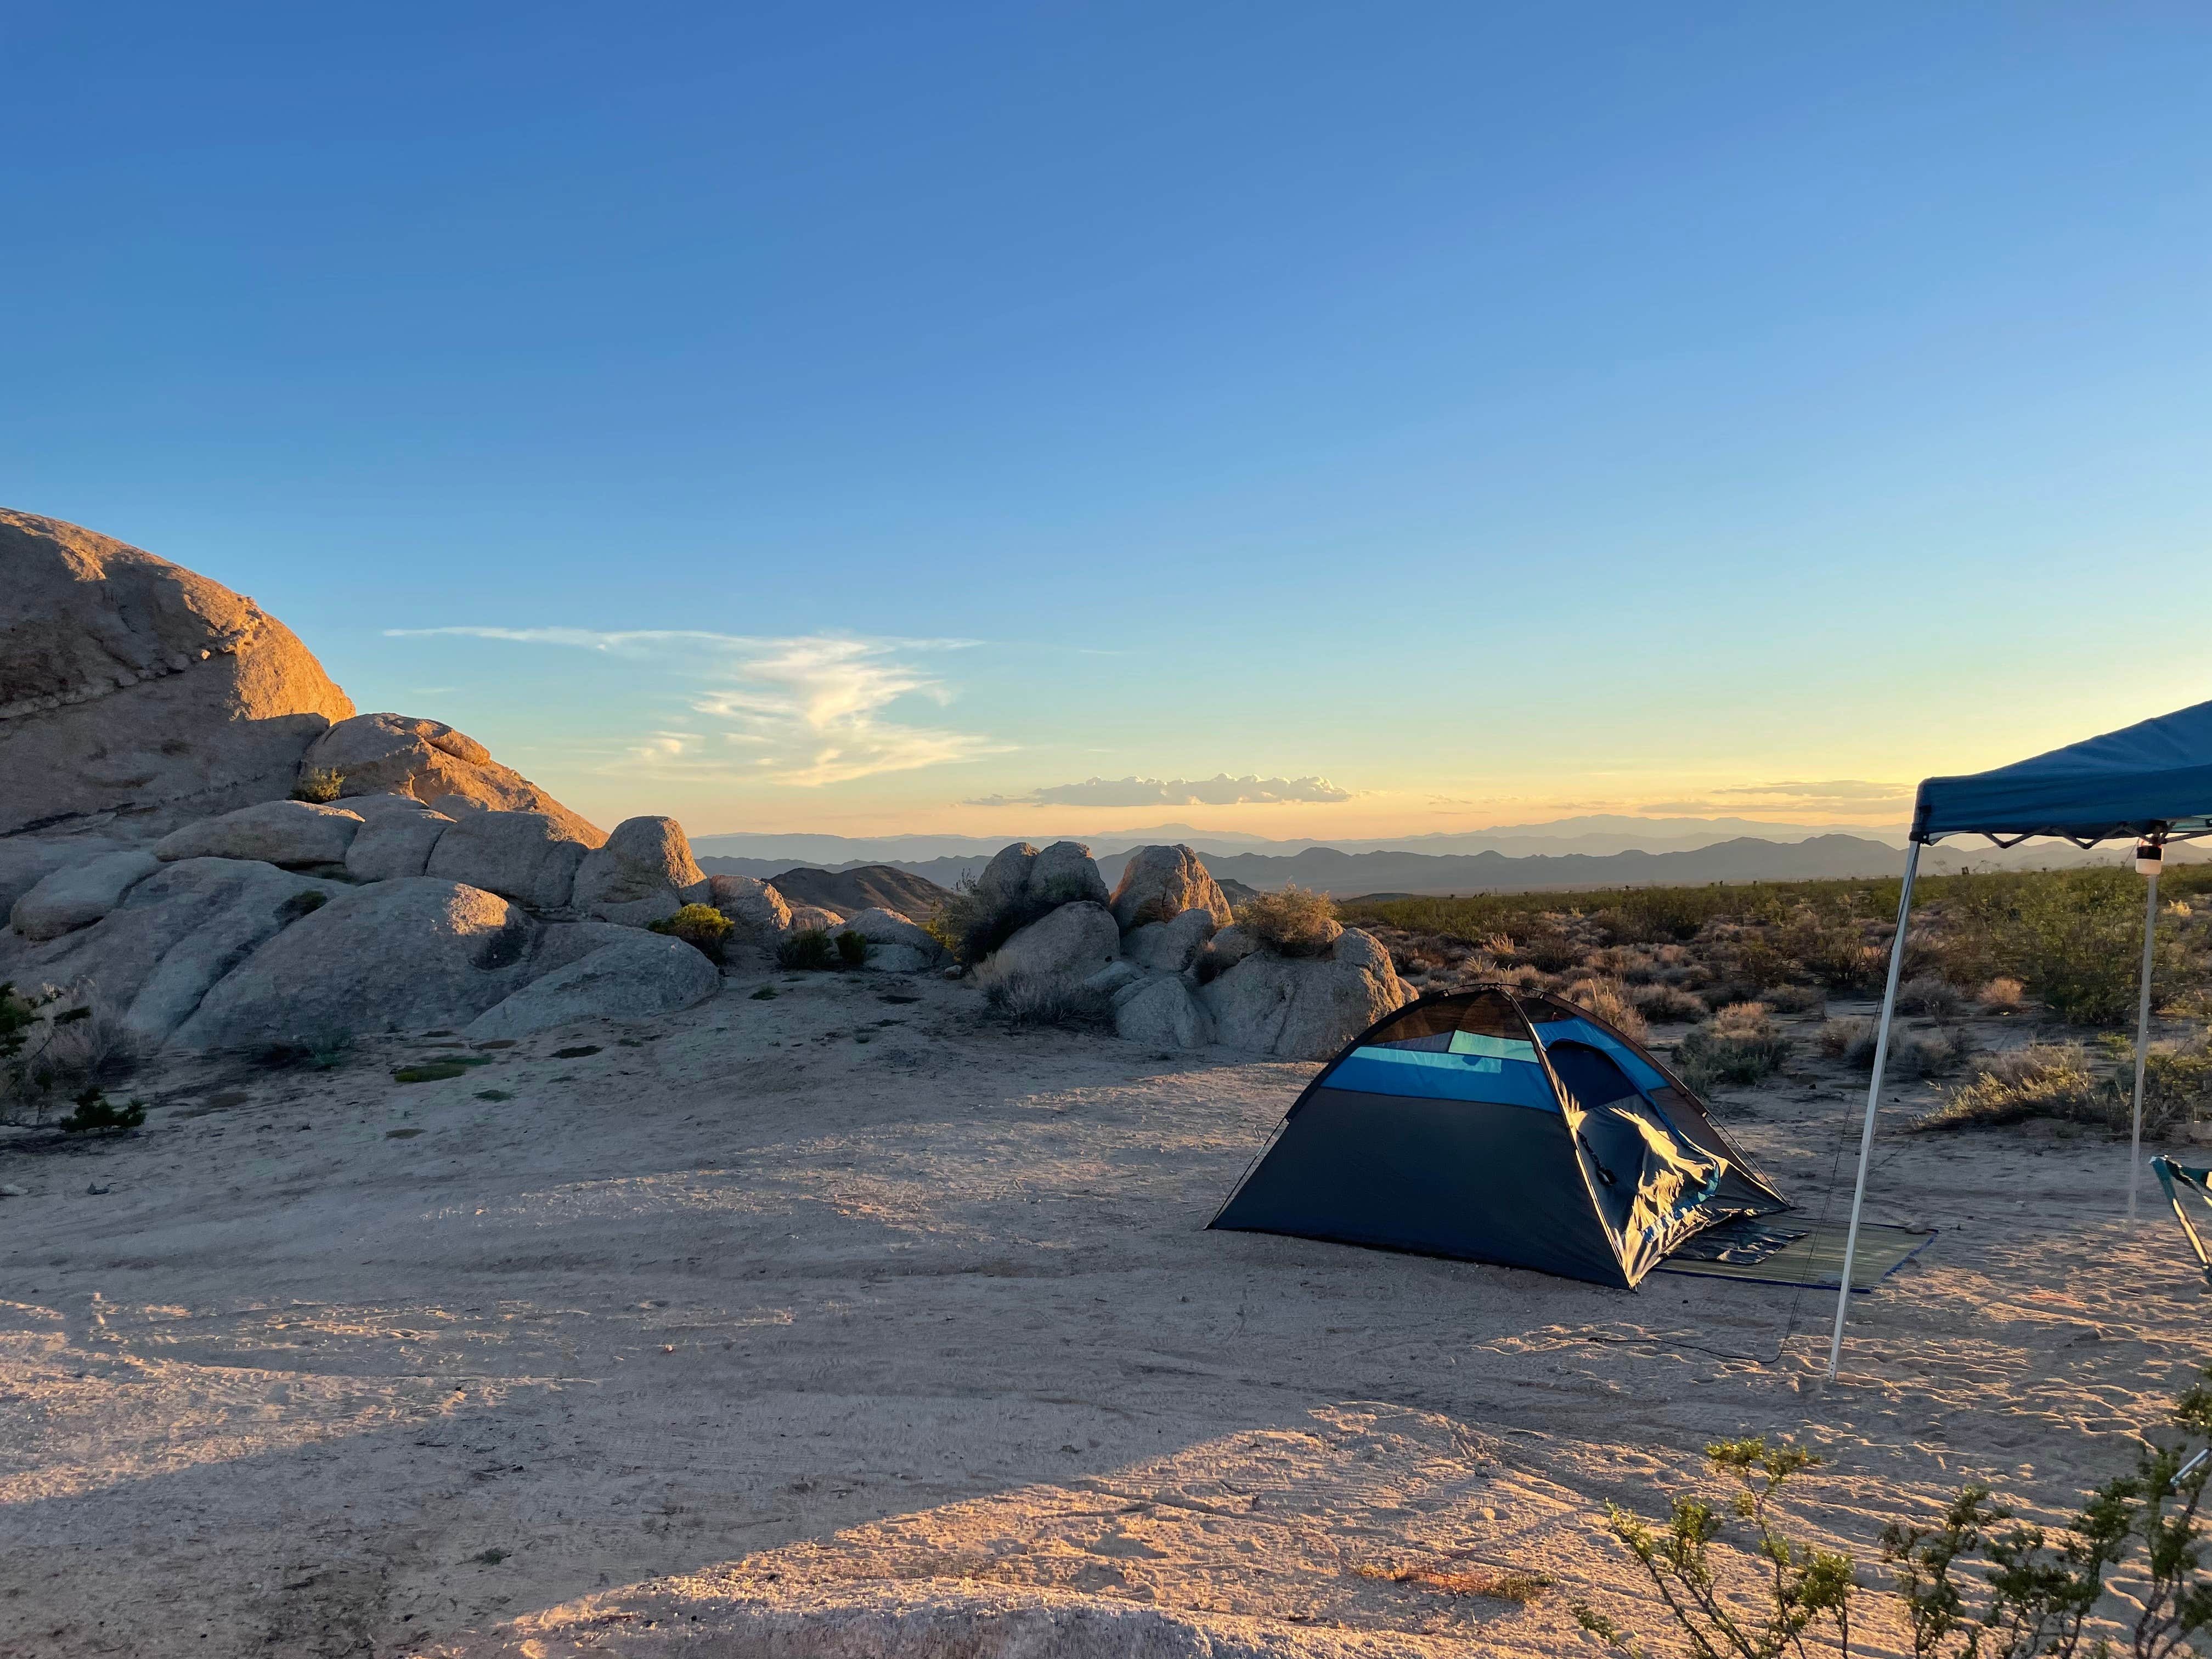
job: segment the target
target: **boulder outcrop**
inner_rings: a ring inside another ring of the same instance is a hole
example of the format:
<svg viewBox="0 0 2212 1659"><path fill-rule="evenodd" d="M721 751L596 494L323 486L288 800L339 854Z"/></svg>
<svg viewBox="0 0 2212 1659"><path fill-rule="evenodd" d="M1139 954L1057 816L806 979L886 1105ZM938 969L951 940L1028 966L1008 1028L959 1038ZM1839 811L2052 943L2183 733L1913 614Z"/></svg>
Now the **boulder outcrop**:
<svg viewBox="0 0 2212 1659"><path fill-rule="evenodd" d="M1232 914L1228 901L1194 850L1186 845L1141 847L1132 853L1109 902L1116 922L1125 933L1147 923L1170 921L1190 908L1205 909L1219 927L1230 924Z"/></svg>
<svg viewBox="0 0 2212 1659"><path fill-rule="evenodd" d="M32 941L44 941L94 924L116 908L130 888L161 867L159 860L140 848L112 851L85 863L70 865L53 871L14 902L9 918L14 931Z"/></svg>
<svg viewBox="0 0 2212 1659"><path fill-rule="evenodd" d="M706 878L695 863L685 833L675 819L665 817L638 817L623 821L601 845L586 853L576 870L571 905L596 919L640 927L673 915L693 896L703 901L709 892Z"/></svg>
<svg viewBox="0 0 2212 1659"><path fill-rule="evenodd" d="M1213 1019L1218 1040L1226 1046L1285 1059L1319 1060L1331 1057L1360 1031L1413 998L1396 976L1387 951L1370 935L1352 928L1343 932L1327 957L1290 958L1257 951L1247 955L1197 994Z"/></svg>
<svg viewBox="0 0 2212 1659"><path fill-rule="evenodd" d="M1129 931L1121 940L1122 955L1133 963L1152 971L1179 974L1192 967L1218 928L1214 916L1206 909L1193 907L1167 921L1146 922Z"/></svg>
<svg viewBox="0 0 2212 1659"><path fill-rule="evenodd" d="M427 859L426 876L477 888L539 909L564 908L570 904L576 872L589 848L568 834L565 824L547 813L523 811L464 811L440 834Z"/></svg>
<svg viewBox="0 0 2212 1659"><path fill-rule="evenodd" d="M247 598L149 552L60 520L0 509L0 834L119 813L156 827L289 794L303 751L354 708L298 638Z"/></svg>
<svg viewBox="0 0 2212 1659"><path fill-rule="evenodd" d="M1120 933L1106 908L1094 902L1085 901L1060 906L1013 933L977 970L985 984L1022 979L1075 982L1089 978L1115 962L1119 951Z"/></svg>
<svg viewBox="0 0 2212 1659"><path fill-rule="evenodd" d="M374 1030L410 1030L468 1022L505 1000L532 977L530 958L544 927L501 896L452 881L417 877L344 891L290 924L212 987L175 1035L179 1047L223 1048L279 1044L321 1046L346 1035Z"/></svg>
<svg viewBox="0 0 2212 1659"><path fill-rule="evenodd" d="M352 880L366 883L425 875L429 856L452 819L403 795L356 798L350 805L366 820L346 849L345 872Z"/></svg>
<svg viewBox="0 0 2212 1659"><path fill-rule="evenodd" d="M863 910L847 919L844 927L870 942L871 949L865 966L874 971L912 973L939 964L944 953L937 940L918 925L900 913L878 907Z"/></svg>
<svg viewBox="0 0 2212 1659"><path fill-rule="evenodd" d="M1181 975L1162 975L1127 984L1115 995L1113 1002L1115 1030L1123 1039L1156 1048L1176 1049L1203 1047L1214 1040L1214 1021L1207 1008Z"/></svg>
<svg viewBox="0 0 2212 1659"><path fill-rule="evenodd" d="M470 1023L465 1034L472 1041L513 1038L586 1018L648 1018L693 1006L719 993L721 975L699 951L679 940L626 926L585 923L550 926L531 965L539 974Z"/></svg>
<svg viewBox="0 0 2212 1659"><path fill-rule="evenodd" d="M792 908L776 887L754 878L720 874L709 877L708 902L734 923L734 939L762 945L771 945L791 928Z"/></svg>
<svg viewBox="0 0 2212 1659"><path fill-rule="evenodd" d="M356 715L339 720L313 741L299 760L299 771L329 770L341 775L340 802L356 795L405 794L446 811L440 798L453 795L491 811L540 812L561 825L565 838L593 848L607 839L604 833L521 775L495 762L483 744L439 721L386 712Z"/></svg>
<svg viewBox="0 0 2212 1659"><path fill-rule="evenodd" d="M217 858L259 861L290 867L342 865L363 820L352 811L290 799L265 802L185 824L155 843L152 855L163 861L199 858Z"/></svg>

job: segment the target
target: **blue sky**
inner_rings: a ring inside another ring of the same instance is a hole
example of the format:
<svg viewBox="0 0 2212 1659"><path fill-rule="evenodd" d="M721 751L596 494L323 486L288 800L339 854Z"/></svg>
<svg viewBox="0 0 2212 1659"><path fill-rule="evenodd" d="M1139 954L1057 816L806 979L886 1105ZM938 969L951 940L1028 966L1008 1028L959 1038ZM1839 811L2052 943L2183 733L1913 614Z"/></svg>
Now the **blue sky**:
<svg viewBox="0 0 2212 1659"><path fill-rule="evenodd" d="M597 818L669 810L692 829L886 831L1188 821L1290 836L1431 831L1595 811L1713 811L1814 821L1899 818L1896 788L1928 771L1973 769L2205 696L2212 422L2212 17L2197 6L1095 6L88 8L20 2L0 13L0 207L13 234L0 273L0 503L88 524L250 592L304 636L360 704L447 719Z"/></svg>

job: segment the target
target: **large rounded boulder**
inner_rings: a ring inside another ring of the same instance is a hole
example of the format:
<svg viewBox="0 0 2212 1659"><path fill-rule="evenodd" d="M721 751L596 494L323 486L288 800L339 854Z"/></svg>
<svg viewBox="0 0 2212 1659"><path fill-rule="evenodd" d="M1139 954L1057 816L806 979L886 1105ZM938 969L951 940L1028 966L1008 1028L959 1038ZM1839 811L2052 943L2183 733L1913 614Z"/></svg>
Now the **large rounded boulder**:
<svg viewBox="0 0 2212 1659"><path fill-rule="evenodd" d="M147 551L63 521L0 508L0 835L112 813L133 815L157 827L289 794L302 754L322 733L354 714L350 702L292 632L246 597Z"/></svg>
<svg viewBox="0 0 2212 1659"><path fill-rule="evenodd" d="M178 1047L228 1048L278 1044L319 1045L357 1033L413 1030L466 1023L502 1001L532 977L531 958L543 927L517 905L491 892L448 881L420 878L386 881L348 891L312 909L258 948L208 992L176 1034Z"/></svg>
<svg viewBox="0 0 2212 1659"><path fill-rule="evenodd" d="M640 927L672 916L688 900L709 896L707 879L696 863L687 838L677 819L649 815L624 820L604 842L586 854L576 870L571 904L593 919Z"/></svg>
<svg viewBox="0 0 2212 1659"><path fill-rule="evenodd" d="M1387 951L1371 936L1358 929L1344 930L1324 957L1291 958L1255 950L1196 994L1212 1018L1217 1040L1225 1046L1284 1059L1316 1060L1331 1058L1358 1034L1416 996L1397 977Z"/></svg>
<svg viewBox="0 0 2212 1659"><path fill-rule="evenodd" d="M1117 924L1125 933L1148 924L1170 922L1194 908L1208 913L1217 926L1229 925L1232 913L1227 898L1193 849L1187 846L1153 845L1137 848L1131 854L1111 896L1110 908Z"/></svg>

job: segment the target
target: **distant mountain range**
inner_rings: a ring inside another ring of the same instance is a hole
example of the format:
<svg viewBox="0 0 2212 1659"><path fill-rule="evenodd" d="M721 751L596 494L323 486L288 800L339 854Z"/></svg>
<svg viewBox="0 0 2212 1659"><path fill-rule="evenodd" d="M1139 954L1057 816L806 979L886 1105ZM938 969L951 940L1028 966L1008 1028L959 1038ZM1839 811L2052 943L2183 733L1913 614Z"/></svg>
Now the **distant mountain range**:
<svg viewBox="0 0 2212 1659"><path fill-rule="evenodd" d="M1775 823L1739 818L1634 817L1619 815L1589 815L1535 823L1378 838L1300 838L1277 840L1243 832L1209 830L1176 823L1097 833L1030 832L981 836L908 835L860 839L827 835L710 834L693 838L695 854L829 866L872 862L899 864L989 855L1012 841L1027 841L1039 847L1060 839L1081 842L1100 857L1154 843L1188 844L1202 854L1291 856L1311 848L1328 848L1352 854L1396 851L1444 855L1497 852L1509 856L1685 851L1743 837L1790 843L1839 833L1903 845L1903 830L1867 830L1853 826Z"/></svg>
<svg viewBox="0 0 2212 1659"><path fill-rule="evenodd" d="M1310 847L1291 854L1200 850L1215 878L1264 890L1294 884L1343 898L1379 893L1420 895L1872 877L1897 874L1902 863L1899 848L1862 836L1828 833L1791 842L1740 836L1692 849L1511 856L1494 850L1469 854ZM2084 854L2061 843L2033 843L2002 854L1986 844L1931 848L1921 866L1928 875L1993 867L2063 867L2124 860L2132 849L2119 844ZM910 860L867 860L947 889L982 869L988 854L978 853ZM773 859L719 857L706 853L697 860L706 872L776 878L790 870L788 862ZM1097 862L1109 888L1117 881L1128 855L1123 851L1100 855ZM805 872L810 887L820 884L821 871ZM830 866L833 871L864 868L857 862ZM2189 849L2175 848L2177 862L2192 856Z"/></svg>

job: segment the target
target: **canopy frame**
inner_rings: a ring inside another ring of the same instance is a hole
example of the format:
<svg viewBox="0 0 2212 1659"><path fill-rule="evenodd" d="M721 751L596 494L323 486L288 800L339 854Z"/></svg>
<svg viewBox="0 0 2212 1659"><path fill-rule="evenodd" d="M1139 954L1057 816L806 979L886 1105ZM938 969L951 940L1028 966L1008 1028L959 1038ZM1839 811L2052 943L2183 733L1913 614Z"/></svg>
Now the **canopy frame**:
<svg viewBox="0 0 2212 1659"><path fill-rule="evenodd" d="M1850 1291L1850 1281L1888 1046L1906 944L1911 901L1921 847L1944 839L1942 833L1923 835L1917 825L1908 848L1869 1084L1826 1376L1831 1382L1838 1377ZM2158 898L2158 872L2154 866L2146 879L2147 893L2133 1079L2128 1214L2130 1224L2137 1219L2146 1057L2148 1036ZM2088 836L2052 835L2084 850L2130 835L2154 847L2212 834L2212 826L2180 830L2157 823ZM2042 832L2021 832L2008 840L1992 831L1966 831L1981 834L2001 848L2019 845Z"/></svg>

